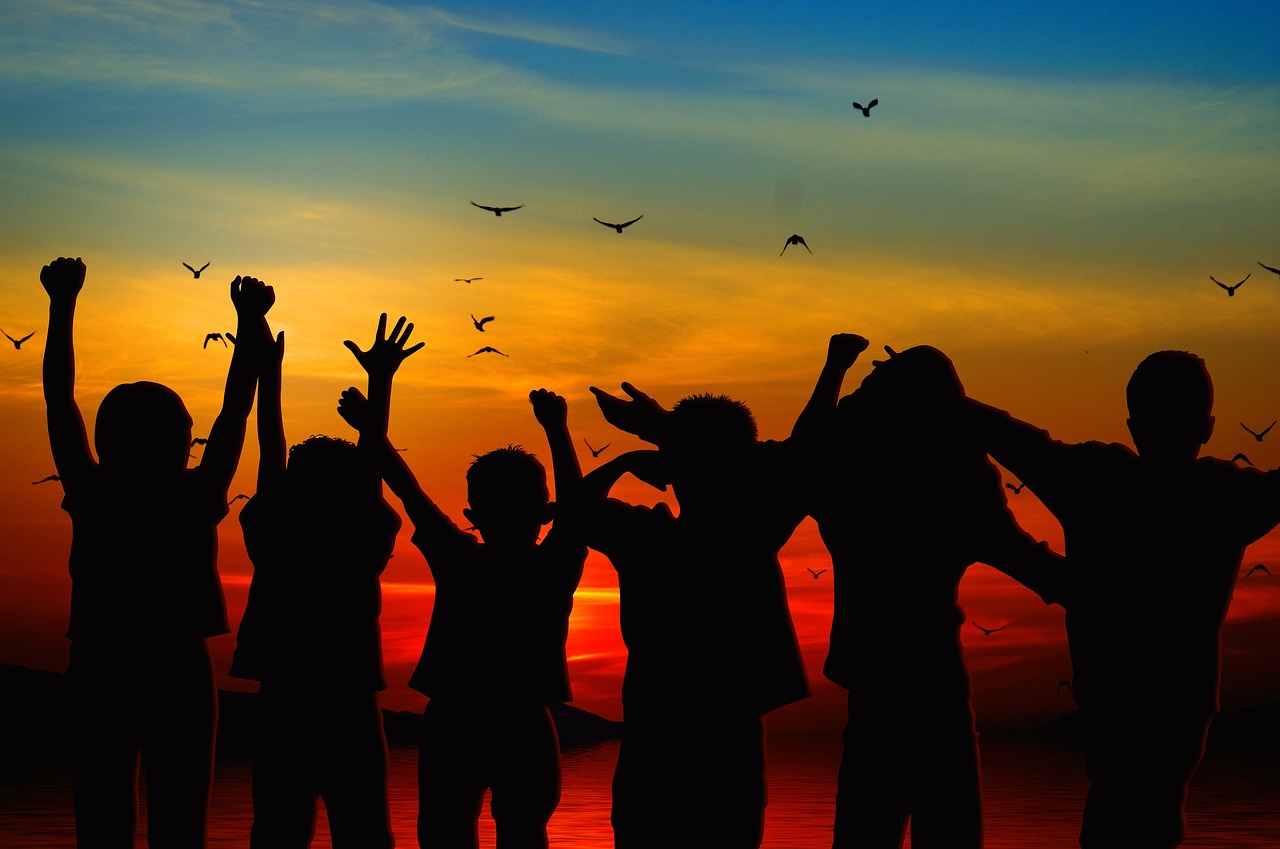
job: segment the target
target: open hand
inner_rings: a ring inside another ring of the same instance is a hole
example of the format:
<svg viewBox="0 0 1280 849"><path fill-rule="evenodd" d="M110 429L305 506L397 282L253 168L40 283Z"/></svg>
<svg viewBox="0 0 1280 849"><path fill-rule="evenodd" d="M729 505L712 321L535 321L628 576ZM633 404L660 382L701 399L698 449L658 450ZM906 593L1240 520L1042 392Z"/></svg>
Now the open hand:
<svg viewBox="0 0 1280 849"><path fill-rule="evenodd" d="M60 257L42 268L40 275L41 282L51 300L73 300L81 290L86 276L86 266L80 258Z"/></svg>
<svg viewBox="0 0 1280 849"><path fill-rule="evenodd" d="M406 318L402 315L393 328L390 337L386 336L387 313L381 313L375 340L367 351L362 351L352 340L344 340L344 345L349 349L366 372L372 377L389 377L394 374L403 360L423 347L425 343L420 342L408 348L404 348L415 326L411 323L406 323Z"/></svg>
<svg viewBox="0 0 1280 849"><path fill-rule="evenodd" d="M653 436L660 430L667 412L652 398L629 383L623 382L620 387L632 400L625 400L595 387L589 387L594 395L607 422L622 430L645 438Z"/></svg>

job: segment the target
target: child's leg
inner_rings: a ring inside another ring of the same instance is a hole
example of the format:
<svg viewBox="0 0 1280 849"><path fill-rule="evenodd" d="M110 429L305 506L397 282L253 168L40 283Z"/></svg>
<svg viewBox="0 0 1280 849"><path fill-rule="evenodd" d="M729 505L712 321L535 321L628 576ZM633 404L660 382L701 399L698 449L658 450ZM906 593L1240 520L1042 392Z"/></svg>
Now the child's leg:
<svg viewBox="0 0 1280 849"><path fill-rule="evenodd" d="M104 668L73 642L72 659L67 676L70 689L70 712L72 760L71 767L77 838L77 845L82 848L132 846L136 832L138 800L137 793L140 746L137 730L138 693L131 687L121 687L112 663Z"/></svg>
<svg viewBox="0 0 1280 849"><path fill-rule="evenodd" d="M493 733L493 729L478 723L474 705L448 703L437 697L431 699L424 711L418 763L419 805L417 828L420 849L455 849L478 846L478 821L487 787L488 753L482 749L488 742L485 735Z"/></svg>
<svg viewBox="0 0 1280 849"><path fill-rule="evenodd" d="M391 831L387 785L388 755L381 713L375 692L344 697L324 711L323 734L328 744L325 752L321 754L324 783L321 794L325 804L334 849L391 849L395 842Z"/></svg>
<svg viewBox="0 0 1280 849"><path fill-rule="evenodd" d="M557 733L546 705L529 705L501 711L499 723L502 729L496 740L494 776L491 787L491 809L496 826L498 849L540 849L547 846L547 824L559 802L561 791L561 764Z"/></svg>
<svg viewBox="0 0 1280 849"><path fill-rule="evenodd" d="M149 845L156 847L180 846L201 847L205 845L207 818L212 786L214 749L217 718L217 693L209 655L203 639L168 647L163 653L164 666L155 666L155 679L148 688L150 704L144 722L143 763L147 784L147 828Z"/></svg>
<svg viewBox="0 0 1280 849"><path fill-rule="evenodd" d="M313 748L319 745L316 730L310 721L315 707L303 694L284 691L265 683L260 690L252 772L253 822L250 840L251 849L306 849L311 845L317 817L317 799L316 766L322 760Z"/></svg>

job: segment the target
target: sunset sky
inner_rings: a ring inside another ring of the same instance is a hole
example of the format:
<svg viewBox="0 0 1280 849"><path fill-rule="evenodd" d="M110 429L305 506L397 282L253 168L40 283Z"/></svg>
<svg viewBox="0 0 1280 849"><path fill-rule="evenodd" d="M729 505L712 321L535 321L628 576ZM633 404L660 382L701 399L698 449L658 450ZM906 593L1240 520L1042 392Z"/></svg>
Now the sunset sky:
<svg viewBox="0 0 1280 849"><path fill-rule="evenodd" d="M586 389L631 381L665 403L702 389L732 394L756 411L764 438L784 438L804 403L833 332L859 332L879 348L932 344L951 355L970 394L1039 424L1061 439L1126 441L1123 386L1136 363L1153 350L1179 347L1203 355L1216 382L1218 428L1205 453L1227 458L1243 450L1260 468L1280 465L1280 430L1260 444L1248 435L1280 416L1280 279L1256 263L1280 267L1280 6L1271 1L1213 3L952 4L566 3L46 1L0 3L0 328L28 343L0 352L0 661L59 671L65 666L69 528L57 483L30 484L52 473L39 376L48 306L37 272L57 255L82 256L90 270L77 315L77 396L90 426L100 398L116 383L145 379L167 383L184 398L203 436L217 413L230 352L204 335L235 329L226 283L238 273L263 278L278 294L269 322L288 337L284 392L286 436L351 435L334 410L340 390L364 380L341 340L370 341L380 312L408 316L425 347L398 372L390 434L428 492L463 526L463 474L472 455L514 442L547 453L526 394L542 386L566 395L584 469L641 443L609 429ZM985 566L972 567L961 589L969 619L1000 632L963 629L979 714L986 723L1034 724L1072 708L1055 684L1070 674L1060 613ZM1245 554L1277 574L1240 579L1226 634L1225 707L1280 700L1280 534ZM832 602L825 550L807 522L783 553L783 569L816 696L770 719L778 727L839 727L844 693L820 678ZM615 718L625 651L617 629L617 579L607 560L593 553L577 596L569 643L576 705ZM388 707L419 709L425 700L404 686L428 625L433 585L406 526L383 582ZM241 501L222 525L220 566L234 625L241 614L251 572L236 519ZM1009 498L1024 527L1061 549L1061 530L1028 491ZM253 493L257 456L253 426L232 493ZM212 641L223 685L245 686L225 677L234 637ZM498 219L470 203L525 207ZM618 494L652 503L654 494L628 482ZM645 217L620 235L591 220L622 221ZM1209 278L1233 284L1253 274L1231 298ZM870 367L869 357L850 373L850 390ZM466 356L488 344L511 356ZM812 248L780 249L794 232ZM497 317L478 334L469 315ZM594 461L581 440L610 449ZM851 107L878 98L869 119ZM180 263L211 266L196 280Z"/></svg>

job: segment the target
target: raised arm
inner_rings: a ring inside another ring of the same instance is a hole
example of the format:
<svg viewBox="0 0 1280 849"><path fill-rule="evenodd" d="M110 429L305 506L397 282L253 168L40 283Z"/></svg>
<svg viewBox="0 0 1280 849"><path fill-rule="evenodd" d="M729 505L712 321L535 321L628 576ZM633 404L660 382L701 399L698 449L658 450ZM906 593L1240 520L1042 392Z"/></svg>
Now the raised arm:
<svg viewBox="0 0 1280 849"><path fill-rule="evenodd" d="M73 344L73 325L76 303L86 275L86 265L78 258L60 257L41 269L40 280L50 299L50 315L43 361L43 388L47 412L47 422L51 448L56 468L64 488L74 485L94 464L82 415L74 396L75 368Z"/></svg>
<svg viewBox="0 0 1280 849"><path fill-rule="evenodd" d="M529 394L537 421L542 425L548 441L551 453L556 501L563 507L580 498L582 474L576 451L571 438L567 423L567 405L564 398L546 389L536 389Z"/></svg>
<svg viewBox="0 0 1280 849"><path fill-rule="evenodd" d="M840 333L830 338L826 360L808 402L793 427L792 436L803 440L820 438L831 424L845 375L855 362L859 354L868 347L868 342L864 337L854 334Z"/></svg>
<svg viewBox="0 0 1280 849"><path fill-rule="evenodd" d="M213 425L200 465L202 473L207 474L217 487L224 491L229 487L243 449L247 419L252 406L261 361L273 339L264 317L275 301L274 289L255 278L238 276L230 283L230 296L237 313L236 343L228 371L222 408Z"/></svg>
<svg viewBox="0 0 1280 849"><path fill-rule="evenodd" d="M1047 432L1028 423L1017 419L1002 410L971 399L965 399L966 423L985 451L994 459L1028 485L1043 500L1047 497L1046 486L1051 489L1056 467L1070 461L1064 445L1054 440Z"/></svg>
<svg viewBox="0 0 1280 849"><path fill-rule="evenodd" d="M258 383L257 422L259 449L259 463L257 481L257 492L263 494L283 484L287 459L286 440L283 427L281 403L282 363L285 345L282 330L270 344L261 359L261 372Z"/></svg>
<svg viewBox="0 0 1280 849"><path fill-rule="evenodd" d="M371 408L370 401L355 387L350 387L340 396L338 412L347 423L361 433L360 442L384 481L402 502L411 522L416 529L456 530L456 526L427 495L401 455L394 448L385 435L379 440L363 436Z"/></svg>

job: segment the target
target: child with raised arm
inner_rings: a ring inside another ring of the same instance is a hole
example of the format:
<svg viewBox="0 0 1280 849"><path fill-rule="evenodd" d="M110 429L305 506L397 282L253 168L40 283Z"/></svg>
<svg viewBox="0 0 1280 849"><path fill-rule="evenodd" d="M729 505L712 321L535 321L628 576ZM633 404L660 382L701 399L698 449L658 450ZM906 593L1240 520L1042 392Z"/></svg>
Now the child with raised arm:
<svg viewBox="0 0 1280 849"><path fill-rule="evenodd" d="M608 556L618 573L621 629L628 652L623 688L624 731L614 776L611 819L617 849L670 845L752 849L762 843L766 797L764 715L809 695L807 679L788 605L778 554L803 516L789 472L794 466L785 444L758 441L755 420L746 405L725 396L697 395L682 399L669 412L625 382L630 402L592 388L608 421L659 446L659 450L626 453L592 471L583 482L582 516L588 544ZM664 502L650 509L607 497L611 486L627 471L662 489L671 484L680 510L676 516Z"/></svg>
<svg viewBox="0 0 1280 849"><path fill-rule="evenodd" d="M499 846L546 847L546 827L560 797L560 750L548 705L571 700L565 649L569 615L587 551L571 521L557 519L540 544L539 531L553 517L545 471L534 456L515 446L495 450L476 458L467 473L469 507L463 512L483 541L458 528L424 492L399 454L383 436L380 449L384 479L403 503L414 529L413 542L424 554L435 581L436 595L424 648L409 685L431 699L425 708L419 758L418 844L425 849L475 846L484 793L489 790ZM567 409L563 398L540 388L529 397L550 444L557 496L566 503L574 501L581 474L567 425ZM387 403L393 369L349 344L370 375L368 403L354 387L344 392L341 407L344 417L363 432L369 417L364 412Z"/></svg>
<svg viewBox="0 0 1280 849"><path fill-rule="evenodd" d="M1090 782L1080 837L1082 848L1166 849L1180 844L1185 832L1184 805L1188 786L1203 754L1208 727L1219 708L1221 633L1245 548L1280 522L1280 470L1265 472L1198 454L1213 432L1213 386L1203 359L1185 351L1160 351L1141 361L1127 385L1128 425L1136 451L1121 443L1060 443L1044 431L993 408L971 402L971 417L992 456L1021 479L1062 523L1073 588L1065 603L1068 638L1074 668L1073 693L1086 724L1086 766Z"/></svg>
<svg viewBox="0 0 1280 849"><path fill-rule="evenodd" d="M231 675L260 682L259 719L253 754L253 822L250 844L255 849L309 846L314 832L318 798L323 800L335 849L390 849L393 845L387 793L388 754L377 695L384 687L379 620L381 606L380 577L392 553L401 518L383 498L377 453L368 443L385 438L385 405L374 409L360 446L333 437L313 436L289 449L286 463L280 396L284 333L279 334L259 379L258 428L260 451L257 491L240 513L246 548L255 567L247 604L239 629ZM391 369L420 346L403 349L413 326L400 321L385 340L385 314L369 358L378 358Z"/></svg>
<svg viewBox="0 0 1280 849"><path fill-rule="evenodd" d="M203 847L211 786L217 697L205 638L229 631L216 560L216 527L227 512L227 491L241 453L258 367L255 361L270 339L264 316L274 302L273 290L252 277L235 277L229 289L237 314L237 343L229 369L222 410L213 424L199 467L187 469L193 421L178 395L163 385L146 381L116 386L102 400L95 425L96 462L74 393L73 317L87 269L79 259L59 258L42 269L41 281L50 298L50 322L42 372L51 448L65 494L62 506L72 519L69 683L72 697L72 775L78 846L132 846L136 830L139 763L147 772L149 843L153 846Z"/></svg>
<svg viewBox="0 0 1280 849"><path fill-rule="evenodd" d="M844 376L868 342L855 334L837 334L830 339L826 364L792 435L813 474L811 512L832 558L835 598L825 676L848 691L849 716L839 774L833 846L898 849L909 831L913 848L922 849L977 849L984 844L978 743L959 631L966 618L957 600L960 581L972 562L983 561L1020 581L1049 601L1060 600L1062 559L1020 529L1009 511L999 475L964 418L964 391L949 359L934 348L918 345L879 362L855 392L837 401Z"/></svg>

